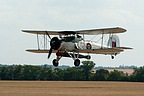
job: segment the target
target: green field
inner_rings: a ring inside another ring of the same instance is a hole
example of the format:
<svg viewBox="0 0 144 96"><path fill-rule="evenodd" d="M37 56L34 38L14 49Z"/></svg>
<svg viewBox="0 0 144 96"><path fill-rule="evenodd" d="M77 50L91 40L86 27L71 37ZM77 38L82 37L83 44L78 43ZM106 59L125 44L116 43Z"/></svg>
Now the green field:
<svg viewBox="0 0 144 96"><path fill-rule="evenodd" d="M144 83L128 82L106 82L88 81L0 81L0 96L144 96Z"/></svg>

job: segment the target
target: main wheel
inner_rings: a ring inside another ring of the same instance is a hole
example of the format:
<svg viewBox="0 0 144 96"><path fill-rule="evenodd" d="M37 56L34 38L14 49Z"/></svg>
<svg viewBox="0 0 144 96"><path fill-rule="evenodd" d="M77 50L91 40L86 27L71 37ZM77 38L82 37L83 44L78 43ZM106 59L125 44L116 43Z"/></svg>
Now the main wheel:
<svg viewBox="0 0 144 96"><path fill-rule="evenodd" d="M75 67L76 66L79 66L80 64L80 60L78 59L77 58L74 62Z"/></svg>
<svg viewBox="0 0 144 96"><path fill-rule="evenodd" d="M56 68L57 67L59 63L58 62L56 59L53 60L53 64Z"/></svg>

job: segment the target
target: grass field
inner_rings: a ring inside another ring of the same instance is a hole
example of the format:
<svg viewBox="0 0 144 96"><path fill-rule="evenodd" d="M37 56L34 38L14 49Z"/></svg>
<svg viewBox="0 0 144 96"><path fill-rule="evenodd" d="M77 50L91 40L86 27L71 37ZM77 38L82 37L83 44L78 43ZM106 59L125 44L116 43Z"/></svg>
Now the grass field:
<svg viewBox="0 0 144 96"><path fill-rule="evenodd" d="M0 96L144 96L144 83L128 82L106 82L88 81L0 81Z"/></svg>

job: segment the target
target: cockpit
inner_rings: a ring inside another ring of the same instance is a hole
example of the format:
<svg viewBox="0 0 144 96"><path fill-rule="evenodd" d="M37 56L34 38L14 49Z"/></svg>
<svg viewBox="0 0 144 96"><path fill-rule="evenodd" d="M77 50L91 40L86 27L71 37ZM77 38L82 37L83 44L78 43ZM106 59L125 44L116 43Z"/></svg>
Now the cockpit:
<svg viewBox="0 0 144 96"><path fill-rule="evenodd" d="M74 34L72 34L68 35L60 36L61 40L65 42L70 42L77 43L82 40L83 40L81 36L77 34L78 35Z"/></svg>

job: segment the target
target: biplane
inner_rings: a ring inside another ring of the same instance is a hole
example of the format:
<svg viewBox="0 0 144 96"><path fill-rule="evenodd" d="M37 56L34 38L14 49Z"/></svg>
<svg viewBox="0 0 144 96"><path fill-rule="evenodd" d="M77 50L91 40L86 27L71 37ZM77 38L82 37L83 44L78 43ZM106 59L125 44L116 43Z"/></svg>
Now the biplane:
<svg viewBox="0 0 144 96"><path fill-rule="evenodd" d="M129 47L120 47L120 42L119 37L115 34L127 32L126 31L126 29L118 27L114 27L116 28L111 28L93 29L87 30L69 31L55 31L37 30L22 30L22 32L24 32L32 34L36 34L37 40L38 49L29 49L25 51L36 53L47 53L48 55L48 60L50 57L52 52L56 54L56 57L52 62L54 66L58 66L59 64L59 60L63 57L69 57L73 59L74 60L74 64L75 66L79 66L80 64L80 59L82 58L87 59L91 59L91 56L88 54L99 54L110 55L112 59L118 54L122 52L126 49L133 49ZM100 38L96 41L88 40L85 39L85 35L95 36L96 39L98 35L99 37ZM107 40L105 40L105 36L107 36ZM41 41L40 38L43 38ZM87 54L82 54L85 53ZM106 41L106 45L105 43ZM49 44L50 42L50 46Z"/></svg>

